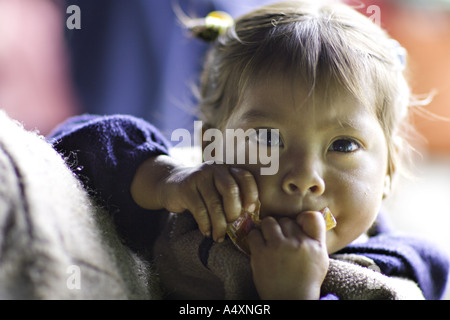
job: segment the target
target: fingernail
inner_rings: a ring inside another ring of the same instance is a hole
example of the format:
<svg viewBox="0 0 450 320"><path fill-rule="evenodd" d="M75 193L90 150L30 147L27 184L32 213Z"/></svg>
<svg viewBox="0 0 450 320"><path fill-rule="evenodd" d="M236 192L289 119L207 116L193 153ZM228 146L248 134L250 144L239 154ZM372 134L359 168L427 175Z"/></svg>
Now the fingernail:
<svg viewBox="0 0 450 320"><path fill-rule="evenodd" d="M242 169L234 167L230 167L230 171L237 173L241 172L242 170Z"/></svg>
<svg viewBox="0 0 450 320"><path fill-rule="evenodd" d="M216 241L220 243L224 241L224 237L222 237L218 239L218 240Z"/></svg>
<svg viewBox="0 0 450 320"><path fill-rule="evenodd" d="M250 204L252 205L248 206L247 210L249 213L253 213L255 211L256 207L256 205L254 204Z"/></svg>
<svg viewBox="0 0 450 320"><path fill-rule="evenodd" d="M211 236L211 232L210 231L206 231L205 233L204 231L204 236L206 237L210 237Z"/></svg>

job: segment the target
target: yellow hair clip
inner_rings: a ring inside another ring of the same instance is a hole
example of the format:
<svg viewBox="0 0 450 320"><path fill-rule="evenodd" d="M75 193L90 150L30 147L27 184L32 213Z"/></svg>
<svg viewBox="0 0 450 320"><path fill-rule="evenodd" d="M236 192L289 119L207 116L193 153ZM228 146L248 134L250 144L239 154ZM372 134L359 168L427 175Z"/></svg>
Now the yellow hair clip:
<svg viewBox="0 0 450 320"><path fill-rule="evenodd" d="M225 34L228 28L234 25L234 21L232 17L228 13L221 11L213 11L208 14L205 18L199 19L195 19L193 22L193 26L189 27L195 36L205 41L210 42L214 41L221 35Z"/></svg>
<svg viewBox="0 0 450 320"><path fill-rule="evenodd" d="M219 35L221 35L225 33L229 27L231 27L234 23L234 21L232 17L227 13L223 11L213 11L208 14L205 19L205 26L209 29L211 29L217 31Z"/></svg>

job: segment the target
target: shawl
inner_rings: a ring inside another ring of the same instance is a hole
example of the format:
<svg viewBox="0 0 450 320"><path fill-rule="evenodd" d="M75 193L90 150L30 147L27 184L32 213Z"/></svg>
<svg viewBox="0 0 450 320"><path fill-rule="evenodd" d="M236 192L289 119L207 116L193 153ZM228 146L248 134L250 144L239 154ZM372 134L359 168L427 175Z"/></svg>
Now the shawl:
<svg viewBox="0 0 450 320"><path fill-rule="evenodd" d="M19 123L10 119L4 112L0 111L0 299L158 299L157 279L148 262L124 244L116 229L108 212L103 208L95 204L76 177L67 166L63 159L41 135L24 130Z"/></svg>

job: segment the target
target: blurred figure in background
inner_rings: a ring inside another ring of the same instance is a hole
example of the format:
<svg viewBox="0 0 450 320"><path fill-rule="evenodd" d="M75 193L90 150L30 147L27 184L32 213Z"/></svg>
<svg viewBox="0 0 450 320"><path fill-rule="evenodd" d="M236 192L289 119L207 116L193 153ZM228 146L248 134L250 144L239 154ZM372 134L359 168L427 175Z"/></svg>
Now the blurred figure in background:
<svg viewBox="0 0 450 320"><path fill-rule="evenodd" d="M66 118L79 112L69 73L66 48L64 44L64 30L61 22L63 18L62 7L55 2L48 0L0 0L0 108L6 111L12 118L22 121L26 128L32 130L38 129L42 134L48 133L55 125Z"/></svg>
<svg viewBox="0 0 450 320"><path fill-rule="evenodd" d="M189 15L202 17L213 10L224 10L233 15L238 15L270 0L176 0L172 1L142 0L0 0L0 105L11 117L23 122L27 129L38 130L45 135L58 123L70 116L85 112L102 114L127 113L142 117L156 124L168 135L176 128L185 127L190 129L195 115L192 88L196 83L202 58L208 46L197 40L188 38L179 23L173 9L176 5ZM81 12L81 29L68 29L65 24L71 13L66 11L70 5L77 5Z"/></svg>
<svg viewBox="0 0 450 320"><path fill-rule="evenodd" d="M67 38L70 51L75 85L85 111L100 114L126 113L144 118L157 126L169 137L173 130L179 128L191 129L195 115L195 101L193 90L198 78L203 56L208 46L200 41L189 38L181 26L174 12L174 7L179 6L188 16L203 17L213 10L223 10L234 16L239 15L269 0L180 0L170 1L148 0L66 0L66 6L75 4L80 7L82 19L80 30L67 30Z"/></svg>

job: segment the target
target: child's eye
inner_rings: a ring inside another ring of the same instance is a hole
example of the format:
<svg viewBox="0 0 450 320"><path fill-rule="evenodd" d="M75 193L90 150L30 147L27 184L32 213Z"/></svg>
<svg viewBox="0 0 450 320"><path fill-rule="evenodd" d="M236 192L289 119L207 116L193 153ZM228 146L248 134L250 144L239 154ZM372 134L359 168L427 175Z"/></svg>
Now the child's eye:
<svg viewBox="0 0 450 320"><path fill-rule="evenodd" d="M256 129L256 133L254 137L254 138L258 144L268 147L282 147L283 143L279 134L279 130L277 129Z"/></svg>
<svg viewBox="0 0 450 320"><path fill-rule="evenodd" d="M329 148L328 151L340 152L345 153L349 153L354 152L360 149L361 145L357 142L355 140L344 138L346 139L339 139L334 141Z"/></svg>

